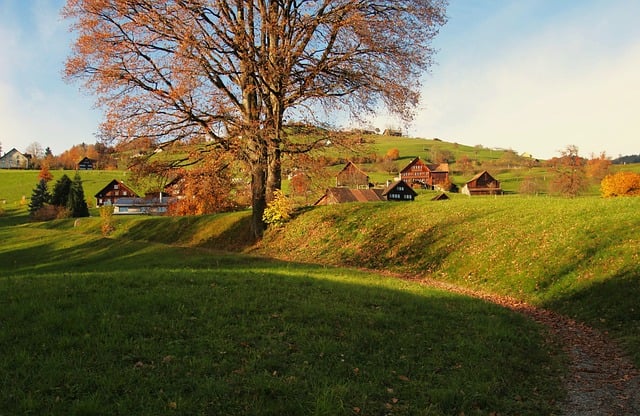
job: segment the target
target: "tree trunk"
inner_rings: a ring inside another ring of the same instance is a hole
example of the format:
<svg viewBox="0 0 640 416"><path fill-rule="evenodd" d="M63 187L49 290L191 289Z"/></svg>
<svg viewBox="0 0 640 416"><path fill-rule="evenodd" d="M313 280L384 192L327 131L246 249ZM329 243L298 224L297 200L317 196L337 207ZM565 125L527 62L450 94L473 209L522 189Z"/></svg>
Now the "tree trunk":
<svg viewBox="0 0 640 416"><path fill-rule="evenodd" d="M275 191L281 189L282 174L281 163L281 151L277 141L275 144L271 144L268 153L268 167L266 187L266 198L267 202L271 202Z"/></svg>
<svg viewBox="0 0 640 416"><path fill-rule="evenodd" d="M251 186L252 196L252 210L251 233L256 239L260 239L263 235L265 228L264 222L262 218L267 204L266 197L266 183L267 173L264 164L258 163L254 163L252 166L251 176L252 176Z"/></svg>

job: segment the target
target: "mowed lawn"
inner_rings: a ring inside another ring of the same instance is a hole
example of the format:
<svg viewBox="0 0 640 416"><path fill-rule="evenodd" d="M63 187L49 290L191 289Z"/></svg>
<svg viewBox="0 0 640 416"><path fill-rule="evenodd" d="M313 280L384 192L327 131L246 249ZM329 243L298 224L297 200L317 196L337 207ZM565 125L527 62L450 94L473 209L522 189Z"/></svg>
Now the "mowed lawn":
<svg viewBox="0 0 640 416"><path fill-rule="evenodd" d="M349 269L298 264L139 241L106 238L77 228L52 229L42 224L18 224L0 216L0 402L0 415L44 414L51 415L455 415L550 415L562 393L558 380L563 361L556 348L546 340L544 330L522 316L483 301L431 289L418 284Z"/></svg>

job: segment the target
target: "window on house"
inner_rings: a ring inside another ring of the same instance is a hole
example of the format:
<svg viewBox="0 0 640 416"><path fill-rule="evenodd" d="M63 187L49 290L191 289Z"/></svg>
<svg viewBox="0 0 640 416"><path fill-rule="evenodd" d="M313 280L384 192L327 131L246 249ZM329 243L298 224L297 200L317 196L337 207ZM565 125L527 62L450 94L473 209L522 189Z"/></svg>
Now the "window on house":
<svg viewBox="0 0 640 416"><path fill-rule="evenodd" d="M119 185L117 184L115 184L113 188L114 189L116 190L119 189Z"/></svg>

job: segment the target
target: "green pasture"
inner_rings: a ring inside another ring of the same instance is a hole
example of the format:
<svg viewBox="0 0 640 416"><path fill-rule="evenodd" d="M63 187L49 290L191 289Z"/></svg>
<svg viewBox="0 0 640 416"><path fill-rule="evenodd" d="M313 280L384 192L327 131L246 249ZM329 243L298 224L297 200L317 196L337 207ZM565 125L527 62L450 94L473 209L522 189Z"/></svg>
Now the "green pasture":
<svg viewBox="0 0 640 416"><path fill-rule="evenodd" d="M16 208L28 204L31 195L38 182L39 170L14 170L0 169L0 207L11 208ZM95 202L94 195L114 179L126 181L128 173L125 171L97 170L89 170L85 171L78 171L82 180L85 196L89 205L92 206ZM49 183L50 192L57 180L65 174L72 179L74 178L76 171L72 170L51 170L54 179ZM23 196L26 203L23 202Z"/></svg>
<svg viewBox="0 0 640 416"><path fill-rule="evenodd" d="M560 358L539 327L522 316L483 301L427 288L419 284L350 269L292 263L193 247L182 247L125 238L135 226L135 220L118 218L116 227L129 227L116 238L104 238L92 230L99 218L85 218L75 228L71 219L45 224L10 225L1 217L0 284L0 414L97 415L303 415L422 415L551 414L562 395L559 385ZM175 218L139 218L139 224L161 220L171 227ZM240 222L245 214L235 214Z"/></svg>
<svg viewBox="0 0 640 416"><path fill-rule="evenodd" d="M360 203L301 208L285 227L268 229L263 240L255 244L248 233L249 211L215 215L184 217L113 217L115 229L107 238L102 235L100 216L30 224L22 198L29 199L39 172L0 170L0 409L0 415L42 414L61 415L248 415L381 415L529 415L554 414L562 394L563 355L542 328L518 314L480 300L428 288L421 281L431 279L493 294L506 295L574 317L609 333L640 364L640 236L640 198L601 199L595 187L586 196L572 199L514 194L525 176L546 182L549 172L541 168L496 171L509 196L473 197L450 193L450 201L429 201L436 192L420 191L417 201L406 203ZM82 171L81 175L87 200L114 178L128 180L125 171ZM402 140L401 157L420 156L418 144ZM489 150L458 145L459 152ZM65 173L72 178L75 172L52 171L55 180ZM425 141L438 146L456 146L442 142ZM636 170L635 164L613 169Z"/></svg>

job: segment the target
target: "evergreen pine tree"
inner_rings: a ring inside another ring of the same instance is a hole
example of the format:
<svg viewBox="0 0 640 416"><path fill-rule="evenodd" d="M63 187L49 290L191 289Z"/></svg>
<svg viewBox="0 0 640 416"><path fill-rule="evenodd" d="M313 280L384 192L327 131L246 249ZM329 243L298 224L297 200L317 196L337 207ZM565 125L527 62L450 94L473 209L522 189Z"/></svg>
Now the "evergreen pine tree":
<svg viewBox="0 0 640 416"><path fill-rule="evenodd" d="M89 212L87 204L84 197L84 192L80 176L77 172L71 184L67 203L67 207L71 213L71 217L85 217L89 216Z"/></svg>
<svg viewBox="0 0 640 416"><path fill-rule="evenodd" d="M47 181L42 178L38 183L34 189L32 193L31 200L28 207L30 215L33 216L37 213L37 211L50 201L50 195L48 190Z"/></svg>
<svg viewBox="0 0 640 416"><path fill-rule="evenodd" d="M55 183L51 199L51 204L57 206L66 207L68 202L72 182L70 178L65 174Z"/></svg>

